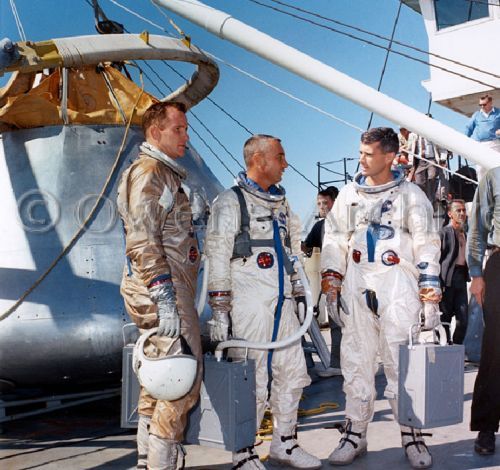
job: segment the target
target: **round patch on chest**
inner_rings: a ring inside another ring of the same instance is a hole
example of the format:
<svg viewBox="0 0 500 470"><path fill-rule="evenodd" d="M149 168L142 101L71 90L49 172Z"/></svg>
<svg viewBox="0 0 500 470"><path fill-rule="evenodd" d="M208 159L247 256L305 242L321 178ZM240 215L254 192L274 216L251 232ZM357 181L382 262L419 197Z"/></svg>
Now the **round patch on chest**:
<svg viewBox="0 0 500 470"><path fill-rule="evenodd" d="M274 264L274 257L272 253L266 252L262 252L258 254L257 259L257 264L259 268L263 269L267 269L271 268Z"/></svg>
<svg viewBox="0 0 500 470"><path fill-rule="evenodd" d="M387 250L382 254L381 259L383 264L387 266L393 266L391 265L399 264L400 260L400 259L396 252L392 250Z"/></svg>

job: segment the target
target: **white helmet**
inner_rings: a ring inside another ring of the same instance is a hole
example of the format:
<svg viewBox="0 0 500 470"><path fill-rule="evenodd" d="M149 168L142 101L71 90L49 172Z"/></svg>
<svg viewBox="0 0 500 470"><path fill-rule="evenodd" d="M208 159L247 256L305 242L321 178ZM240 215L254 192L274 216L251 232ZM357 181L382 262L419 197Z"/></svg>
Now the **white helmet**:
<svg viewBox="0 0 500 470"><path fill-rule="evenodd" d="M144 345L147 339L156 333L159 328L152 328L139 337L135 345L133 355L133 368L137 376L140 383L153 398L170 401L178 400L187 394L193 386L196 377L197 369L197 359L192 355L191 350L182 336L176 339L181 341L181 353L174 355L168 355L170 349L177 340L173 340L167 352L166 351L167 356L158 358L149 358L144 353Z"/></svg>

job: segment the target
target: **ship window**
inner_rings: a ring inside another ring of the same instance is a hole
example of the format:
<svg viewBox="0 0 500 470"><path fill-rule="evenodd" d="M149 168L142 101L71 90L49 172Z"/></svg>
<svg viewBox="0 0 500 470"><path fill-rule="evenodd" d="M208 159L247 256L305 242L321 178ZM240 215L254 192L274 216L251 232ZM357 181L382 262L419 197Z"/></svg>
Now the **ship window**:
<svg viewBox="0 0 500 470"><path fill-rule="evenodd" d="M434 4L437 28L439 30L489 16L488 4L489 2L482 0L434 0Z"/></svg>

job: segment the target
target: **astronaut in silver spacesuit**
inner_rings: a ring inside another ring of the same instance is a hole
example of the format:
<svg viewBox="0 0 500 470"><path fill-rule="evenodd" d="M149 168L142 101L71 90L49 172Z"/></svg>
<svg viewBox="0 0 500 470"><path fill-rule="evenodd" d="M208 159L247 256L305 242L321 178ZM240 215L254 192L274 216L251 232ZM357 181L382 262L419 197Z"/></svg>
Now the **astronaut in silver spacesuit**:
<svg viewBox="0 0 500 470"><path fill-rule="evenodd" d="M278 185L287 166L284 150L279 139L265 135L254 135L244 145L245 172L240 173L236 186L221 193L213 204L206 234L206 252L209 262L208 287L212 318L210 325L212 340L226 341L230 326L234 337L257 342L267 342L288 337L300 327L295 311L295 302L303 299L304 289L289 260L289 254L300 254L300 219L291 212L283 187ZM248 357L256 361L256 389L257 427L261 423L267 402L273 414L273 436L270 451L270 459L293 468L320 468L320 460L304 451L296 442L297 411L303 388L310 383L300 339L287 347L272 351L249 350ZM264 469L251 446L233 454L234 469ZM233 355L244 357L246 350L232 350ZM271 379L270 394L267 387Z"/></svg>
<svg viewBox="0 0 500 470"><path fill-rule="evenodd" d="M330 454L329 461L335 465L347 465L367 450L366 434L368 423L372 420L376 395L374 378L378 367L377 354L381 358L387 380L386 395L397 420L398 366L399 345L407 343L409 326L421 323L425 329L431 329L439 325L439 302L441 295L439 276L440 237L433 223L432 208L424 193L415 185L405 181L403 172L391 170L391 164L398 150L398 136L391 128L374 128L362 134L360 148L360 171L352 182L342 189L326 222L322 258L322 292L327 295L327 304L329 311L342 327L341 361L346 399L346 421L338 447ZM420 429L401 426L402 443L412 468L429 468L432 464L432 458L426 446Z"/></svg>

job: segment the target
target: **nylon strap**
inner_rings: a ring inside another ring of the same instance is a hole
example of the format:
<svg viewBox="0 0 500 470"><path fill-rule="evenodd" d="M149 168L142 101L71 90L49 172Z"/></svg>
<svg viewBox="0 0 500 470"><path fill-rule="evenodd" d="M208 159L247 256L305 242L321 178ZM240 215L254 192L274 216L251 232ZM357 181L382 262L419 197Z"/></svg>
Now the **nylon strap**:
<svg viewBox="0 0 500 470"><path fill-rule="evenodd" d="M259 459L258 455L254 454L247 458L240 461L235 465L232 468L232 470L236 470L243 466L246 463L253 460Z"/></svg>
<svg viewBox="0 0 500 470"><path fill-rule="evenodd" d="M251 239L250 242L251 246L254 247L274 247L274 239Z"/></svg>
<svg viewBox="0 0 500 470"><path fill-rule="evenodd" d="M278 334L282 311L282 307L284 299L284 286L283 251L279 230L278 222L273 219L273 236L275 244L275 248L278 264L278 300L276 308L273 328L272 339L273 343L276 339ZM274 350L270 349L268 353L268 373L270 378L272 379L272 359ZM269 382L269 387L270 385L271 379Z"/></svg>
<svg viewBox="0 0 500 470"><path fill-rule="evenodd" d="M245 198L240 187L238 186L233 186L231 189L236 193L240 207L240 214L241 220L240 224L241 228L241 231L249 231L250 225L250 219Z"/></svg>

